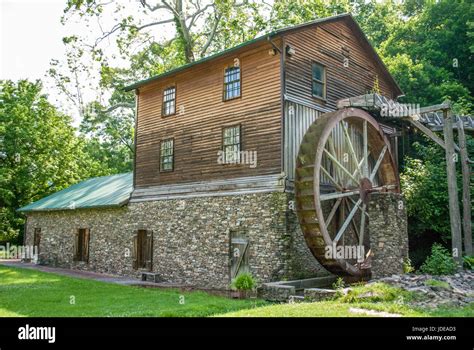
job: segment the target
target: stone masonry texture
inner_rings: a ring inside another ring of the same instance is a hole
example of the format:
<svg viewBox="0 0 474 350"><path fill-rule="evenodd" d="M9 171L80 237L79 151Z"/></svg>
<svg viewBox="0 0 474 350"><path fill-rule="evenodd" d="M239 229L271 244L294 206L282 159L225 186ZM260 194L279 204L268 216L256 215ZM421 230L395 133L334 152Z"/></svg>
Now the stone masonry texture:
<svg viewBox="0 0 474 350"><path fill-rule="evenodd" d="M370 216L369 225L370 247L372 253L371 268L372 278L378 278L403 273L403 264L408 255L407 215L403 198L400 194L390 193L371 193L369 201L368 212Z"/></svg>
<svg viewBox="0 0 474 350"><path fill-rule="evenodd" d="M291 209L292 194L280 192L229 196L203 197L130 203L126 207L111 209L89 209L28 213L25 244L32 245L34 229L41 227L40 262L48 265L138 277L142 271L133 269L132 259L133 237L137 230L153 230L153 258L152 271L158 274L163 281L205 288L228 289L230 282L230 230L244 229L249 241L249 268L259 283L316 276L326 273L307 248L295 215ZM81 228L90 229L89 263L73 261L74 233Z"/></svg>

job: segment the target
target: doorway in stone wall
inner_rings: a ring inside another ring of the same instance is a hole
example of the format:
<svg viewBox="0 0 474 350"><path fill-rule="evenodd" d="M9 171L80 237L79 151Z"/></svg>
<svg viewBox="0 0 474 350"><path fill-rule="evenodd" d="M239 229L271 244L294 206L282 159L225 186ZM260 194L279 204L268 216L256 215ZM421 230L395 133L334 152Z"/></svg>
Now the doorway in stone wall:
<svg viewBox="0 0 474 350"><path fill-rule="evenodd" d="M240 229L230 230L230 274L231 280L233 279L241 273L250 272L249 263L249 241L245 231Z"/></svg>
<svg viewBox="0 0 474 350"><path fill-rule="evenodd" d="M152 267L153 257L153 232L150 230L137 230L133 237L133 265L134 269L144 270L151 271L153 266Z"/></svg>

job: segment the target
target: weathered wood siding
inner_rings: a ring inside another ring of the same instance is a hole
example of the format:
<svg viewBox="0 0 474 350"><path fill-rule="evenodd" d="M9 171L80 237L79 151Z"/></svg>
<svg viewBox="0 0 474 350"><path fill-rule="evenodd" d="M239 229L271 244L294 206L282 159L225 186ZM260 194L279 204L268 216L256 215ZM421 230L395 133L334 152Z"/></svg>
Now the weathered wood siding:
<svg viewBox="0 0 474 350"><path fill-rule="evenodd" d="M284 170L289 180L294 180L295 160L303 137L312 122L318 118L322 113L336 109L336 102L340 99L364 94L373 89L377 77L380 90L384 96L396 97L397 91L377 62L370 52L370 48L354 31L353 25L344 20L340 20L284 34L284 44L290 46L295 49L295 54L285 59L285 89L284 93L287 100L285 104L284 133ZM326 99L315 98L312 94L312 61L326 66ZM349 67L344 67L344 60L347 56Z"/></svg>
<svg viewBox="0 0 474 350"><path fill-rule="evenodd" d="M296 52L293 56L287 58L285 66L286 96L316 104L329 109L335 109L337 100L344 98L361 95L373 89L375 80L377 75L380 89L382 94L389 97L395 98L396 90L370 53L370 49L362 39L356 35L352 26L346 19L328 23L284 34L285 44L294 48ZM312 61L326 66L326 102L312 96ZM348 67L344 67L344 57L348 57Z"/></svg>
<svg viewBox="0 0 474 350"><path fill-rule="evenodd" d="M239 52L204 63L141 87L138 93L138 110L136 172L136 188L142 188L157 185L259 175L273 174L281 172L281 100L280 55L269 55L270 43L259 43L252 46L248 46ZM256 168L251 168L247 165L222 165L217 163L218 153L222 146L222 127L240 124L242 132L242 151L257 151L258 161ZM241 75L241 98L223 102L223 83L225 66L232 65L236 57L240 59ZM174 171L165 173L159 171L159 150L160 140L174 137ZM170 85L176 85L176 115L165 117L161 116L163 90Z"/></svg>

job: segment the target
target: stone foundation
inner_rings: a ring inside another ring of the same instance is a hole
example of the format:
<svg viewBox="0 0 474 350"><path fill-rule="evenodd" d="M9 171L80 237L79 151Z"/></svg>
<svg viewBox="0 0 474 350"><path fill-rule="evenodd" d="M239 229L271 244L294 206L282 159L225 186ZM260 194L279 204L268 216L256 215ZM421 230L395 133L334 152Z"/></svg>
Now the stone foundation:
<svg viewBox="0 0 474 350"><path fill-rule="evenodd" d="M326 273L312 255L306 245L295 215L288 205L293 195L281 192L215 197L203 197L130 203L127 207L112 209L88 209L64 211L28 213L25 244L32 245L34 228L41 228L40 262L51 265L138 277L141 272L132 268L132 238L136 231L142 229L153 231L153 256L152 271L159 274L164 281L201 287L225 289L230 286L230 230L244 230L249 241L249 268L259 283L316 276ZM74 234L78 228L90 228L89 263L73 261Z"/></svg>
<svg viewBox="0 0 474 350"><path fill-rule="evenodd" d="M371 262L371 268L372 278L378 278L403 273L403 264L408 255L408 245L407 218L404 200L400 194L390 193L371 193L369 200L368 211L370 218L368 227L372 257Z"/></svg>

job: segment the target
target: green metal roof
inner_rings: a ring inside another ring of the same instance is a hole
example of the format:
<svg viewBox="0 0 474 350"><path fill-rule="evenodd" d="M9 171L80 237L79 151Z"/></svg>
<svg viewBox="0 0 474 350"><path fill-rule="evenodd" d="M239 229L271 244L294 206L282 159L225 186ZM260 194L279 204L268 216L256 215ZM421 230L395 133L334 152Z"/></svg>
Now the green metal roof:
<svg viewBox="0 0 474 350"><path fill-rule="evenodd" d="M94 208L119 207L127 203L133 188L133 173L126 173L117 175L98 177L89 179L76 184L39 200L21 208L17 211L25 212L64 210Z"/></svg>

